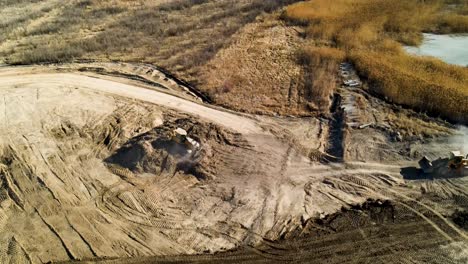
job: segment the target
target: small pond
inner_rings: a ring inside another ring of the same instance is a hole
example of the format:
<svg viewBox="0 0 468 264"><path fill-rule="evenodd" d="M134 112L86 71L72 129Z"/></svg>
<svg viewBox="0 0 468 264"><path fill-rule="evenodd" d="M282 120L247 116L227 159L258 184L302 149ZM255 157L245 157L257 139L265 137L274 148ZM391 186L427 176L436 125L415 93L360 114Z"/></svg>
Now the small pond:
<svg viewBox="0 0 468 264"><path fill-rule="evenodd" d="M431 56L436 57L448 63L463 66L468 66L468 34L458 35L444 35L428 34L424 33L424 42L418 47L405 46L406 51L412 54L418 55Z"/></svg>

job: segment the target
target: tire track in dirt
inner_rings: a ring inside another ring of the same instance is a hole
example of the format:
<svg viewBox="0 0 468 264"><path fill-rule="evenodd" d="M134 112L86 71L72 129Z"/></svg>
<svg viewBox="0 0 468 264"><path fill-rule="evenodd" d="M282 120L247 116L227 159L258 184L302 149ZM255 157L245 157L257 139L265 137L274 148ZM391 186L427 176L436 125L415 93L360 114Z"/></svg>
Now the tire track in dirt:
<svg viewBox="0 0 468 264"><path fill-rule="evenodd" d="M349 182L347 183L356 186L365 186L367 191L374 194L379 196L384 195L382 198L387 198L397 197L401 199L398 203L414 212L426 221L438 231L442 235L450 241L454 241L455 239L444 231L440 226L428 218L419 210L405 203L404 201L410 201L415 203L437 216L447 227L455 232L460 237L466 241L468 238L464 232L462 231L438 212L434 209L419 201L401 193L387 188L377 188L373 185L367 183L359 178L360 177L354 178L352 175L350 178L352 183ZM370 175L371 174L376 172L369 171Z"/></svg>
<svg viewBox="0 0 468 264"><path fill-rule="evenodd" d="M89 117L82 111L84 121L68 126L66 122L57 122L58 133L48 132L48 137L55 137L52 150L38 144L35 148L41 149L42 163L54 170L68 187L65 192L57 194L56 200L65 201L67 196L72 201L43 207L45 220L58 225L53 227L61 237L73 231L77 233L75 240L87 245L91 255L103 257L147 256L157 254L190 254L219 251L239 247L249 248L245 259L263 261L301 261L308 255L307 243L294 246L270 241L304 227L306 221L320 214L327 215L347 206L363 202L368 198L394 198L397 194L386 191L402 182L401 176L396 175L396 166L345 164L321 164L306 157L289 142L274 135L259 120L218 108L196 103L155 90L76 74L26 74L18 76L2 73L0 79L0 92L16 92L15 87L41 89L40 101L48 100L47 89L67 90L63 98L87 95L88 100L101 96L109 99L109 105L102 104L105 111ZM212 157L216 163L213 181L201 181L189 175L177 174L151 178L125 168L113 167L106 168L101 161L123 144L128 138L132 138L142 132L134 131L142 120L134 117L151 113L125 106L141 101L188 113L236 132L239 139L248 141L248 149L222 138L218 139L222 147L210 149ZM380 238L371 236L371 232L363 229L356 233L360 242L360 257L369 260L371 253L361 249ZM454 231L448 232L443 221L426 221L425 211L405 203L424 216L425 227L433 224L455 240ZM131 116L137 124L129 127L133 134L125 136L126 126L117 121L125 116ZM73 110L88 106L83 98L77 108L59 105L53 112L65 118L60 108ZM323 258L340 251L324 245L320 245L323 252L315 252ZM37 155L25 152L13 158L20 164L32 163L27 157ZM66 216L72 228L60 230L57 215ZM86 141L91 152L83 152L73 140ZM353 243L342 241L342 252L351 254ZM34 145L32 141L13 146L12 154L21 153L22 145ZM35 170L18 173L14 177L31 176ZM85 162L84 169L66 164L76 162ZM228 253L225 258L242 259L237 253ZM80 182L88 182L91 188L80 188ZM83 257L73 250L70 259ZM39 201L47 202L48 196L39 196ZM215 256L202 256L212 261ZM97 156L95 163L87 162ZM262 201L264 206L258 206L258 201ZM31 199L37 197L27 193ZM103 133L91 133L98 130ZM377 248L374 254L380 254Z"/></svg>

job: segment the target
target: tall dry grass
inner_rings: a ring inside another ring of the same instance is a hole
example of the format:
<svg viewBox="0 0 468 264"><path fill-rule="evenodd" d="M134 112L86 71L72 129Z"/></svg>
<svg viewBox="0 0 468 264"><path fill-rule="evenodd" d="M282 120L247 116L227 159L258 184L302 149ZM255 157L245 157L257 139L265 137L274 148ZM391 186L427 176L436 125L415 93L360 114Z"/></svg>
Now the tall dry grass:
<svg viewBox="0 0 468 264"><path fill-rule="evenodd" d="M390 101L407 106L436 115L440 115L452 121L468 123L468 72L466 68L449 65L435 59L410 56L402 50L401 43L413 45L421 44L423 31L441 32L468 32L468 17L465 12L466 2L459 3L455 0L346 0L315 0L292 5L286 10L285 17L301 24L307 24L306 32L308 36L338 49L345 53L346 58L355 64L360 74L369 81L371 90L385 97Z"/></svg>
<svg viewBox="0 0 468 264"><path fill-rule="evenodd" d="M306 70L305 73L305 96L309 103L309 109L313 110L317 110L321 112L326 112L330 107L332 103L332 96L336 88L337 82L335 73L339 63L345 58L345 53L339 49L327 47L307 47L300 51L299 58Z"/></svg>

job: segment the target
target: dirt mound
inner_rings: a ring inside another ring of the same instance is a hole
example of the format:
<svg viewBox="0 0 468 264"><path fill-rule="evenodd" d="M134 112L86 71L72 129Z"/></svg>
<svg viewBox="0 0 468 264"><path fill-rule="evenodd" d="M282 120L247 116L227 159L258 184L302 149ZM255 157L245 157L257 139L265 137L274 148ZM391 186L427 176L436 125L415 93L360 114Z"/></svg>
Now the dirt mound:
<svg viewBox="0 0 468 264"><path fill-rule="evenodd" d="M188 118L183 118L174 120L167 120L161 125L145 133L131 139L124 144L109 157L104 161L128 169L134 173L147 173L157 175L173 175L178 171L194 175L200 179L211 179L216 177L208 172L208 168L212 167L212 148L218 145L242 146L247 146L247 142L243 140L241 134L235 134L211 123L196 122ZM186 145L174 140L174 132L177 128L181 128L187 131L189 137L201 144L199 148L191 149Z"/></svg>

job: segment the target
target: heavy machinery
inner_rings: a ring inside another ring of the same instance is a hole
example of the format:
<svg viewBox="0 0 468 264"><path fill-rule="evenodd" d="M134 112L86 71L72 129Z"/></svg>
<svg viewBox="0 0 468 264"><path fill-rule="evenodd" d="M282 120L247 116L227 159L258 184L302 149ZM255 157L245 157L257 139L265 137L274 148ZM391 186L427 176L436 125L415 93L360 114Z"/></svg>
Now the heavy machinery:
<svg viewBox="0 0 468 264"><path fill-rule="evenodd" d="M463 156L460 151L452 151L448 158L439 158L433 161L429 160L426 156L422 158L419 162L422 174L431 176L435 178L441 177L439 178L461 177L468 176L468 155Z"/></svg>
<svg viewBox="0 0 468 264"><path fill-rule="evenodd" d="M176 128L178 129L173 130L172 136L172 140L178 143L183 145L187 148L187 152L190 153L200 148L200 143L188 136L187 131L181 128Z"/></svg>

